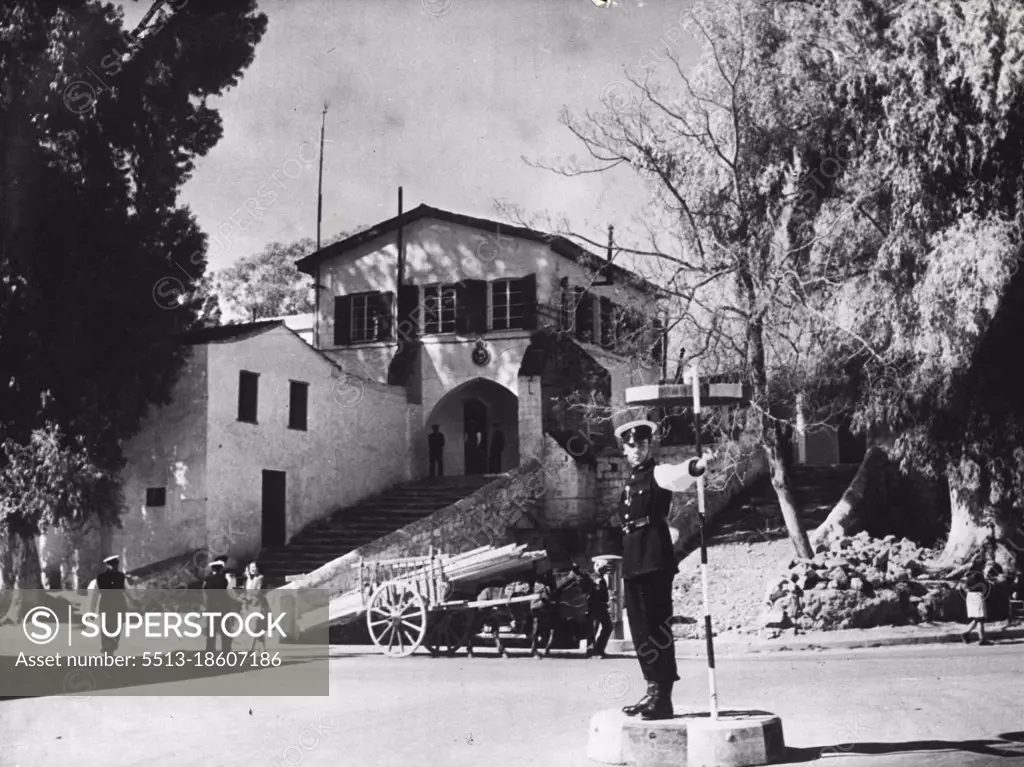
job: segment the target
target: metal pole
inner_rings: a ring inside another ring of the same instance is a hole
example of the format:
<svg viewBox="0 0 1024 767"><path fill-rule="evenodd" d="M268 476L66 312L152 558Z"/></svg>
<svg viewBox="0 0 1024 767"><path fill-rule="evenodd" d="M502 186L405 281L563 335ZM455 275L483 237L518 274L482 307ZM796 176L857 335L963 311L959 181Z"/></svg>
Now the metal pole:
<svg viewBox="0 0 1024 767"><path fill-rule="evenodd" d="M704 474L697 478L699 523L701 556L701 573L704 608L705 633L706 637L711 719L718 720L718 708L711 615L708 588L708 558L704 531L705 525L705 499ZM699 371L697 362L694 362L691 369L693 396L695 439L695 445L698 459L701 455L701 412Z"/></svg>

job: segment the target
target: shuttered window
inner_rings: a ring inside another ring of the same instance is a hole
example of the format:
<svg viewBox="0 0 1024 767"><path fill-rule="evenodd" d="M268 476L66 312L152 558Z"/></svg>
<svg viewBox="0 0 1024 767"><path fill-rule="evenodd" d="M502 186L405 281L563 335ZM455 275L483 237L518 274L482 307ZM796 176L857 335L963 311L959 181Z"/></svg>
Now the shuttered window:
<svg viewBox="0 0 1024 767"><path fill-rule="evenodd" d="M518 329L524 327L525 313L524 293L522 280L502 280L491 283L491 310L490 327L494 330Z"/></svg>
<svg viewBox="0 0 1024 767"><path fill-rule="evenodd" d="M390 292L369 292L365 293L336 297L335 308L335 345L343 345L363 342L392 340L392 311L394 294Z"/></svg>
<svg viewBox="0 0 1024 767"><path fill-rule="evenodd" d="M372 341L378 337L379 329L379 319L377 315L377 308L374 302L374 296L370 294L352 295L350 304L351 308L350 342Z"/></svg>
<svg viewBox="0 0 1024 767"><path fill-rule="evenodd" d="M424 334L456 333L456 318L457 300L455 287L450 285L433 285L424 287L423 313L424 317Z"/></svg>

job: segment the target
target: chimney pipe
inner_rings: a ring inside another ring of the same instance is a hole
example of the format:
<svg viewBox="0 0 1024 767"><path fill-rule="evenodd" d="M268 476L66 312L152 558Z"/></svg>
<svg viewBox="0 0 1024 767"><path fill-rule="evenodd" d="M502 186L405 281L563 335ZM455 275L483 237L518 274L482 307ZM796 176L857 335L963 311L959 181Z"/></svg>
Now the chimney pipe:
<svg viewBox="0 0 1024 767"><path fill-rule="evenodd" d="M606 259L607 263L611 263L612 259L613 245L613 239L614 225L609 225L608 230L608 242Z"/></svg>

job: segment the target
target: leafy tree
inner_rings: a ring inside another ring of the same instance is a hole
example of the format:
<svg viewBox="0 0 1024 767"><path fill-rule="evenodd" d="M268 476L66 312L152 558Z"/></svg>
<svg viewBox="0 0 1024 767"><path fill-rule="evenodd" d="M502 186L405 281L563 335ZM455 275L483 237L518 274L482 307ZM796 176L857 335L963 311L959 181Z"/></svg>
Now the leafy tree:
<svg viewBox="0 0 1024 767"><path fill-rule="evenodd" d="M310 312L314 310L313 288L308 276L298 271L295 265L297 261L315 250L315 241L310 237L286 244L278 242L270 243L260 253L240 259L230 266L218 272L215 277L215 290L231 313L237 318L243 318L247 321ZM329 238L323 243L324 247L347 238L352 234L343 232Z"/></svg>
<svg viewBox="0 0 1024 767"><path fill-rule="evenodd" d="M816 235L809 223L829 191L811 188L806 171L834 140L835 120L817 107L827 84L823 77L805 77L800 89L790 89L788 79L779 77L779 44L771 4L740 1L695 5L688 29L704 46L704 58L687 74L672 55L674 85L629 75L636 91L626 100L607 104L607 111L577 118L565 112L563 121L589 151L592 167L580 168L575 158L556 170L571 175L627 165L650 185L652 200L645 218L651 241L645 248L627 249L671 295L669 329L685 338L692 357L700 358L704 373L730 374L750 384L754 395L749 410L722 414L720 426L730 440L733 460L744 449L765 449L772 480L795 552L805 558L812 554L790 481L791 434L798 404L807 411L809 425L829 421L842 407L838 392L847 376L834 351L839 330L821 318L829 312L833 284L842 284L852 267L848 261L814 265L807 256Z"/></svg>
<svg viewBox="0 0 1024 767"><path fill-rule="evenodd" d="M868 268L845 286L839 306L848 323L846 350L858 354L861 384L856 406L856 426L890 434L888 450L903 466L948 481L952 514L947 544L936 565L953 567L969 558L983 545L991 522L1001 537L1012 538L1024 500L1024 411L1008 361L1016 359L1021 343L1019 252L1024 211L1023 149L1020 138L1024 133L1024 16L1019 6L966 0L936 4L918 2L831 0L809 4L789 3L779 8L778 23L791 33L787 42L798 80L813 57L830 60L832 85L822 106L842 116L847 130L859 136L858 145L842 165L834 209L819 212L818 228L829 232L817 245L818 251L840 261L867 260ZM853 207L858 215L839 218L834 210Z"/></svg>
<svg viewBox="0 0 1024 767"><path fill-rule="evenodd" d="M252 0L227 0L215 4L157 1L136 30L124 29L122 12L113 5L84 0L60 3L15 1L0 5L0 298L0 380L6 395L0 414L0 435L9 445L44 448L35 435L50 422L60 429L64 446L99 471L113 477L123 463L119 441L133 434L151 404L165 402L182 363L182 352L171 337L193 325L198 307L188 297L205 270L205 239L189 209L177 204L177 194L193 170L196 157L205 155L222 136L220 115L205 102L238 82L267 26ZM39 524L88 513L111 518L107 495L87 493L56 501L43 481L36 497L57 504L44 514L18 497L5 497L4 530L9 548L34 547L33 532ZM24 571L14 582L38 586L38 577ZM54 431L45 454L56 455Z"/></svg>

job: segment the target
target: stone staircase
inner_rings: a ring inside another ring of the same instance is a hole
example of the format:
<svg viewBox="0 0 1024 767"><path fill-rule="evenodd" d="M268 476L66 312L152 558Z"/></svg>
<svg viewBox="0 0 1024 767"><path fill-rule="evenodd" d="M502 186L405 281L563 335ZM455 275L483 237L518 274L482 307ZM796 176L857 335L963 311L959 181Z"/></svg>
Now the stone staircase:
<svg viewBox="0 0 1024 767"><path fill-rule="evenodd" d="M712 521L707 532L709 543L755 542L785 538L787 535L777 497L768 477L764 477L736 496ZM800 508L802 526L809 532L822 523L842 496L857 472L859 464L850 463L825 466L797 466L792 468L791 477L795 499ZM685 548L687 553L700 544L691 540Z"/></svg>
<svg viewBox="0 0 1024 767"><path fill-rule="evenodd" d="M472 475L418 480L396 486L382 493L365 499L353 506L336 511L329 517L310 524L296 535L288 545L262 550L257 560L265 577L265 585L269 588L285 585L286 576L308 573L356 549L444 508L469 495L495 479L492 475Z"/></svg>

